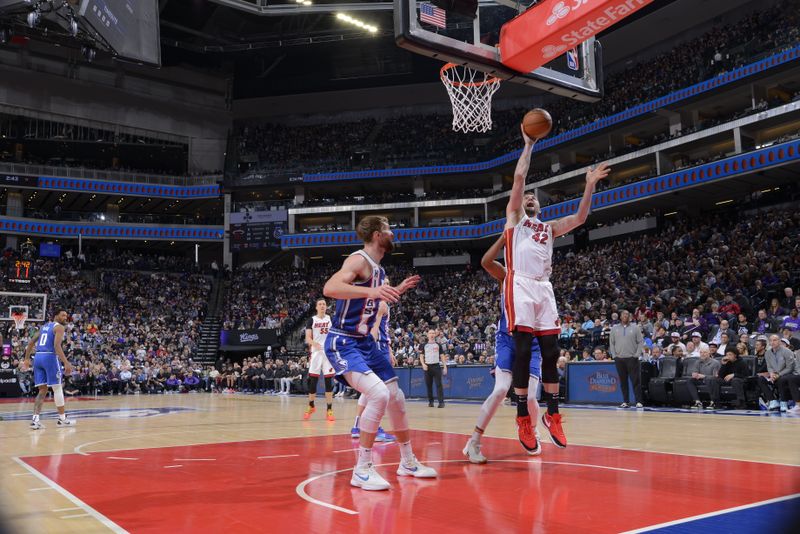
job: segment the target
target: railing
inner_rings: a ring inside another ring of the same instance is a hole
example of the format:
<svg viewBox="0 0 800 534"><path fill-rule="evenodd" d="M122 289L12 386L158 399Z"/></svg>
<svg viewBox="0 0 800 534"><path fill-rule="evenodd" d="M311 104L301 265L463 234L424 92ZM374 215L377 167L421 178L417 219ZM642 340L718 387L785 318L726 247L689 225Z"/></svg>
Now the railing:
<svg viewBox="0 0 800 534"><path fill-rule="evenodd" d="M665 194L682 189L686 189L720 179L743 174L749 174L767 168L800 160L800 140L793 140L746 153L617 187L593 194L591 206L594 211ZM458 240L470 240L486 238L499 234L504 226L505 218L480 224L444 227L399 229L394 231L396 241L401 243ZM312 234L286 234L281 237L281 249L333 246L359 245L360 241L353 231ZM540 219L546 221L570 215L577 211L581 199L572 199L542 208Z"/></svg>
<svg viewBox="0 0 800 534"><path fill-rule="evenodd" d="M26 211L22 217L26 218L62 222L91 222L115 224L131 223L140 224L160 224L204 226L220 226L224 223L222 217L204 217L198 218L192 215L157 213L120 213L116 221L103 212L71 211L60 211L53 209L46 211L32 209ZM5 214L5 210L0 209Z"/></svg>
<svg viewBox="0 0 800 534"><path fill-rule="evenodd" d="M51 177L91 179L105 181L118 181L151 184L182 185L180 186L215 184L222 179L222 174L214 174L195 176L180 176L151 174L132 171L112 171L78 167L64 167L4 162L0 162L0 174L43 176Z"/></svg>
<svg viewBox="0 0 800 534"><path fill-rule="evenodd" d="M65 223L43 220L4 216L0 218L0 233L31 235L66 238L76 238L80 235L85 238L178 241L215 241L222 242L224 235L223 226L191 226L187 225L171 226L160 224L87 223L83 222Z"/></svg>

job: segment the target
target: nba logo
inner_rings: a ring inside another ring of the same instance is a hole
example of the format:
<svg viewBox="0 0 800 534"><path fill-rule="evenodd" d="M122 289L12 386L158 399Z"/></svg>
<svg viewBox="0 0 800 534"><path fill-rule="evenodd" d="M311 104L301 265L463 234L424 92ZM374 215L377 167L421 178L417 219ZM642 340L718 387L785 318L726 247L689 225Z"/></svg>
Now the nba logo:
<svg viewBox="0 0 800 534"><path fill-rule="evenodd" d="M578 52L577 49L573 48L566 53L567 63L568 66L571 70L578 71L580 67L579 64Z"/></svg>

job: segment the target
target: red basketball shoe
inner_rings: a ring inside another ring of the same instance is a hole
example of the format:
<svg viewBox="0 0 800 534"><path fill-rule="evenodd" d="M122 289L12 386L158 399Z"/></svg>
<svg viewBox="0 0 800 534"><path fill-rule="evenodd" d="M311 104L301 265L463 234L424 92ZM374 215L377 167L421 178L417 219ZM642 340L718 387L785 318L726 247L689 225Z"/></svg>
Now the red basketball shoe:
<svg viewBox="0 0 800 534"><path fill-rule="evenodd" d="M557 447L566 448L567 444L567 440L562 425L562 418L560 413L552 414L545 413L542 417L542 421L550 434L551 440Z"/></svg>
<svg viewBox="0 0 800 534"><path fill-rule="evenodd" d="M518 432L519 440L526 452L530 455L538 455L541 451L538 441L532 427L531 421L529 416L519 416L517 418Z"/></svg>

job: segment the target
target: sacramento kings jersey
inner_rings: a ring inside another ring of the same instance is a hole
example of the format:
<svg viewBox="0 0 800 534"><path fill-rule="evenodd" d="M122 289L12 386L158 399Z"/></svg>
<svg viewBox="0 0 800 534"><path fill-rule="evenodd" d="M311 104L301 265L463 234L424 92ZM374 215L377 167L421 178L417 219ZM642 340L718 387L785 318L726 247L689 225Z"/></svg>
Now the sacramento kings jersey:
<svg viewBox="0 0 800 534"><path fill-rule="evenodd" d="M549 278L552 270L553 235L551 226L536 218L530 218L526 214L514 228L506 229L506 245L505 250L506 268L517 274L526 275L537 278Z"/></svg>
<svg viewBox="0 0 800 534"><path fill-rule="evenodd" d="M390 340L389 331L390 308L387 302L387 311L385 315L381 319L379 327L379 342L385 343L389 343Z"/></svg>
<svg viewBox="0 0 800 534"><path fill-rule="evenodd" d="M326 314L323 318L320 318L316 315L309 319L306 328L312 330L312 338L320 347L324 347L326 337L331 326L331 320L330 316Z"/></svg>
<svg viewBox="0 0 800 534"><path fill-rule="evenodd" d="M362 299L337 300L334 313L332 330L356 336L368 336L374 324L380 302L380 299ZM371 267L372 273L368 280L353 283L354 286L375 288L383 284L386 276L383 268L371 259L365 251L359 250L352 254L358 254L365 258Z"/></svg>
<svg viewBox="0 0 800 534"><path fill-rule="evenodd" d="M55 353L54 346L54 342L55 334L54 330L57 323L53 322L49 322L43 326L39 332L39 338L36 347L36 353Z"/></svg>

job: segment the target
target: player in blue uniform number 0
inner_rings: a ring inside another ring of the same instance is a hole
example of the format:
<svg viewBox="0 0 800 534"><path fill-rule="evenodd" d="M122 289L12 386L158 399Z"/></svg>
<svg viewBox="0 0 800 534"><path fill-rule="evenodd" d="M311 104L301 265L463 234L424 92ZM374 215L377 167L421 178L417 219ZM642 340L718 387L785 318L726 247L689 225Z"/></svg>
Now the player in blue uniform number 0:
<svg viewBox="0 0 800 534"><path fill-rule="evenodd" d="M31 355L35 352L33 365L34 377L34 384L39 390L35 400L32 420L30 425L31 429L36 430L44 428L40 421L40 413L47 394L48 387L53 390L53 398L59 414L57 426L74 426L74 421L66 418L64 397L60 361L66 373L71 375L72 369L71 364L65 357L62 346L65 332L64 326L69 318L65 309L57 309L52 322L46 324L32 336L26 348L24 360L22 366L23 370L29 368Z"/></svg>

